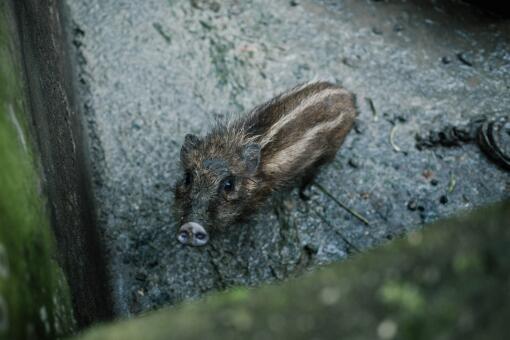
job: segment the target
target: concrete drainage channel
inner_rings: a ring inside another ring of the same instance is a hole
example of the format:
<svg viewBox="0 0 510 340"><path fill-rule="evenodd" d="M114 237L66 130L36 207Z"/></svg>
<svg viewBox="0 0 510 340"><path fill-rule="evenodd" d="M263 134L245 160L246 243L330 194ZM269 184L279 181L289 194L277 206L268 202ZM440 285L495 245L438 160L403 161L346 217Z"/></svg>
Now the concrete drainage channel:
<svg viewBox="0 0 510 340"><path fill-rule="evenodd" d="M127 315L197 297L209 291L237 285L251 285L284 278L306 268L346 258L351 252L361 251L444 216L508 196L508 173L489 161L475 143L417 149L415 135L426 136L448 125L462 125L479 116L508 113L509 25L464 4L445 2L440 4L358 1L250 1L181 1L149 0L141 4L130 1L68 1L74 48L78 55L79 96L89 132L94 188L98 205L98 222L106 244L116 314ZM311 200L303 203L295 192L271 202L251 225L242 225L214 238L209 248L199 249L184 248L175 241L176 226L170 211L172 204L171 186L181 175L178 162L180 146L186 133L206 133L214 119L245 111L293 85L318 77L335 80L357 94L361 113L355 130L349 135L335 162L324 170L311 192Z"/></svg>
<svg viewBox="0 0 510 340"><path fill-rule="evenodd" d="M429 143L431 147L417 148L417 143L447 126L464 126L479 117L504 116L509 105L510 73L510 25L463 3L323 1L257 2L173 1L65 1L62 8L55 3L26 0L6 3L1 9L10 29L7 40L22 54L26 85L28 138L36 147L34 153L41 162L42 200L48 196L48 213L57 241L59 260L69 283L78 328L110 317L131 315L236 285L251 285L285 278L317 265L345 259L352 252L363 251L441 217L509 197L509 173L488 159L473 142L448 145ZM361 115L334 163L325 169L311 190L311 201L303 202L294 194L274 198L255 221L216 237L207 248L193 249L180 246L175 239L176 224L170 213L172 183L180 176L178 158L180 145L186 132L204 133L216 118L243 111L296 84L318 77L339 82L357 94Z"/></svg>

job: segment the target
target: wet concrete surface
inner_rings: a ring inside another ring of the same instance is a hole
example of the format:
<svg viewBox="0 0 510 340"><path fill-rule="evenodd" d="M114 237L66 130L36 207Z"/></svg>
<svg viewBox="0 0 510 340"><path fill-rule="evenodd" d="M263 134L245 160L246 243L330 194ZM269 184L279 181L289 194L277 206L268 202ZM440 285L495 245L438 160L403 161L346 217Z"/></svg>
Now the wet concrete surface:
<svg viewBox="0 0 510 340"><path fill-rule="evenodd" d="M466 4L444 1L255 1L131 1L67 0L74 38L81 105L86 118L94 186L101 232L108 252L109 269L117 314L128 315L235 285L251 285L284 278L316 265L341 260L351 253L372 247L436 219L510 196L510 176L481 153L476 144L418 149L415 138L448 125L464 124L478 116L507 114L510 101L510 22L489 16ZM213 239L209 246L199 249L179 245L174 237L177 226L170 213L173 182L181 176L178 162L180 145L186 132L206 133L214 119L242 112L301 82L319 78L338 82L357 94L361 115L334 162L322 171L307 203L299 199L296 192L275 197L249 225L240 225ZM351 209L359 218L341 206Z"/></svg>

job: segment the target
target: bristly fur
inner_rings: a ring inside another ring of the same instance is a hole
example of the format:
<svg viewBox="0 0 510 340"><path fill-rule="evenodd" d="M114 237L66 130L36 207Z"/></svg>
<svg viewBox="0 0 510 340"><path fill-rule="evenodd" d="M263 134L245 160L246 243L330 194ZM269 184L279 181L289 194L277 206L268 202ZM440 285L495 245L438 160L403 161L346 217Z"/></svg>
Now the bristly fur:
<svg viewBox="0 0 510 340"><path fill-rule="evenodd" d="M278 190L297 184L304 186L312 181L320 166L332 160L352 126L357 113L354 95L342 88L329 82L318 81L300 85L279 95L267 102L254 108L245 115L226 122L217 122L210 133L203 138L189 136L181 151L181 160L184 171L194 180L189 186L181 181L177 183L175 191L176 205L176 213L181 222L197 220L208 229L220 228L247 217L264 201L273 190ZM226 178L235 179L235 190L227 193L221 191L221 185ZM253 172L250 164L257 164Z"/></svg>

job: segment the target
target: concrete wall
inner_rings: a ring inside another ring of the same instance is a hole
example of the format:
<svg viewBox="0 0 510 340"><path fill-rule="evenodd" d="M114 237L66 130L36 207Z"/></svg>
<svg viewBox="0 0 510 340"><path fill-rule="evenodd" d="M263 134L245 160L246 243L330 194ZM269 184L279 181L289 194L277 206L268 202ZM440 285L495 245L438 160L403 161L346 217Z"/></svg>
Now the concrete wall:
<svg viewBox="0 0 510 340"><path fill-rule="evenodd" d="M0 206L0 339L48 339L70 333L75 327L75 323L68 284L61 267L56 261L57 251L51 227L50 216L47 206L48 200L43 188L44 182L41 175L40 160L31 132L32 124L21 62L20 48L15 25L13 8L10 2L0 2Z"/></svg>
<svg viewBox="0 0 510 340"><path fill-rule="evenodd" d="M83 148L80 117L74 108L73 85L68 59L66 34L60 1L3 1L1 7L2 23L2 78L0 82L1 96L1 125L0 182L3 187L0 198L0 246L7 253L9 264L16 259L21 262L18 267L12 267L10 281L3 282L0 276L0 295L4 295L5 304L11 309L9 322L21 322L14 328L8 328L16 332L24 332L36 317L52 321L55 316L51 306L40 307L43 300L64 300L66 318L72 319L68 301L70 295L78 327L89 324L94 320L110 318L111 308L102 255L94 220L94 207L90 199L86 160ZM73 324L60 325L60 331L50 323L49 333L46 324L41 326L34 322L36 338L42 338L40 328L49 334L68 331ZM71 294L54 295L57 282L67 288L61 268L66 275ZM13 296L13 290L23 298L17 301ZM27 234L17 235L15 231L24 229ZM38 299L40 290L44 293L40 304ZM22 280L14 286L12 280Z"/></svg>

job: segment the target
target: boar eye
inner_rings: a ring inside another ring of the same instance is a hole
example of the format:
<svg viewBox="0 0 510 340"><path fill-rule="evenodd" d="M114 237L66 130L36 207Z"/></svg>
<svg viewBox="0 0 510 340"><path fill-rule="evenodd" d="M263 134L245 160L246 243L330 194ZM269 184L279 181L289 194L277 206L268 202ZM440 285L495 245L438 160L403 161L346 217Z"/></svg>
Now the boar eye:
<svg viewBox="0 0 510 340"><path fill-rule="evenodd" d="M234 190L234 178L232 177L226 177L228 178L224 179L221 185L222 189L226 192L230 192Z"/></svg>
<svg viewBox="0 0 510 340"><path fill-rule="evenodd" d="M192 176L191 172L186 172L184 180L184 184L187 186L191 185L192 180Z"/></svg>

